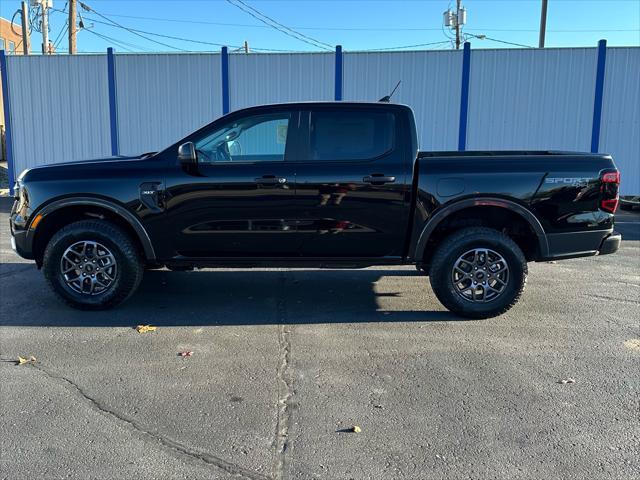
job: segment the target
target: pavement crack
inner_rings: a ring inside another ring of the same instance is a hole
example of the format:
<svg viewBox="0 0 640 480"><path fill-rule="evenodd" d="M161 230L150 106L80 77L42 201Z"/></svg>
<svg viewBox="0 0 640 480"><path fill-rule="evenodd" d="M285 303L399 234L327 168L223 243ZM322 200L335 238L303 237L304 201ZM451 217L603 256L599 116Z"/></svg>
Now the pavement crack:
<svg viewBox="0 0 640 480"><path fill-rule="evenodd" d="M207 453L197 451L184 445L177 441L147 429L138 423L135 419L111 409L100 401L87 393L78 384L66 377L52 372L40 364L30 365L50 378L63 383L69 389L78 395L94 409L104 414L109 417L125 424L142 436L159 443L164 447L177 453L212 466L224 471L234 476L251 480L270 480L270 477L234 464Z"/></svg>
<svg viewBox="0 0 640 480"><path fill-rule="evenodd" d="M288 323L288 318L286 302L286 274L283 270L279 277L279 285L276 309L279 321L278 330L278 339L279 359L276 372L277 390L278 394L277 403L276 426L274 444L276 458L274 468L274 478L279 479L285 478L285 469L287 454L289 447L290 401L293 394L293 377L291 371L291 344L290 339L291 327Z"/></svg>
<svg viewBox="0 0 640 480"><path fill-rule="evenodd" d="M595 294L586 294L588 295L583 295L592 298L597 298L605 300L609 300L621 302L625 303L640 304L639 300L620 298L603 295Z"/></svg>

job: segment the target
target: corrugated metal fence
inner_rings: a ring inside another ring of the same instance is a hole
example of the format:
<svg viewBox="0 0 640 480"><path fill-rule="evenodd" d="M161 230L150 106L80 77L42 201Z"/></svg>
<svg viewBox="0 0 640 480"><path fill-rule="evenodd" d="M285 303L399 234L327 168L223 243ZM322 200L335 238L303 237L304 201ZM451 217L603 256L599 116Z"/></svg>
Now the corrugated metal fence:
<svg viewBox="0 0 640 480"><path fill-rule="evenodd" d="M229 54L225 47L220 54L119 54L63 56L5 56L0 53L3 83L9 147L10 176L34 165L121 154L132 154L160 149L228 111L263 103L314 100L376 100L388 93L399 79L403 81L393 100L414 107L422 150L507 149L547 149L610 152L623 174L622 194L640 194L640 48L606 48L604 40L597 48L473 50L467 45L463 51L349 52L298 54Z"/></svg>

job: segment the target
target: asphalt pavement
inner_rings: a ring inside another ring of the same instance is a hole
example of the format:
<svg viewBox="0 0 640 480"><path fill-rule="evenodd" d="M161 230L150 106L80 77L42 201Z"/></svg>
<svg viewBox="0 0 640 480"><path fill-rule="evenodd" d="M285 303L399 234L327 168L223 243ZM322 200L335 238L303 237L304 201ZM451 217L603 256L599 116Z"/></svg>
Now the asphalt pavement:
<svg viewBox="0 0 640 480"><path fill-rule="evenodd" d="M37 268L11 252L5 204L0 217L0 479L215 479L222 478L275 479L640 479L640 213L620 213L618 228L624 235L621 251L614 255L531 265L527 290L519 304L504 316L487 320L463 320L442 309L425 278L410 268L371 268L357 271L300 269L208 270L181 273L148 271L136 296L112 311L88 313L69 309L55 299ZM133 329L138 324L153 324L158 330L142 334ZM16 366L17 356L36 356L36 363ZM193 351L191 357L179 357L182 351Z"/></svg>

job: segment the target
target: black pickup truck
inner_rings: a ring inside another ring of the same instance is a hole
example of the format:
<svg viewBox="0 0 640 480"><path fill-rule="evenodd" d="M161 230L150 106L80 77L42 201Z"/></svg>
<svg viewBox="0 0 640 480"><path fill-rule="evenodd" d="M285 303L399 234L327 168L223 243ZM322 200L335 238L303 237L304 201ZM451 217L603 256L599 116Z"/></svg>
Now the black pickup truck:
<svg viewBox="0 0 640 480"><path fill-rule="evenodd" d="M609 155L544 151L419 152L413 113L407 106L384 103L295 103L254 107L228 114L158 153L38 167L24 171L17 181L10 223L13 246L21 257L35 260L55 293L73 307L100 310L121 303L137 289L145 269L187 270L196 267L301 267L356 268L378 265L412 265L429 276L435 294L446 308L463 316L482 318L502 314L516 303L526 284L527 262L614 253L622 238L614 229L614 216L618 203L619 173Z"/></svg>

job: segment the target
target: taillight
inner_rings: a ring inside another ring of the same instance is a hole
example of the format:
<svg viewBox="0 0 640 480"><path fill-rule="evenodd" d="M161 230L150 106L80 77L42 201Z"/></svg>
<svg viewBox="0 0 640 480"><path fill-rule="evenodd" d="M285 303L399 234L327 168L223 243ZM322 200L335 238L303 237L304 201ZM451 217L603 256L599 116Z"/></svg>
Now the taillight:
<svg viewBox="0 0 640 480"><path fill-rule="evenodd" d="M620 173L619 171L607 172L601 174L601 197L600 208L605 211L612 213L616 212L619 202L619 195Z"/></svg>

